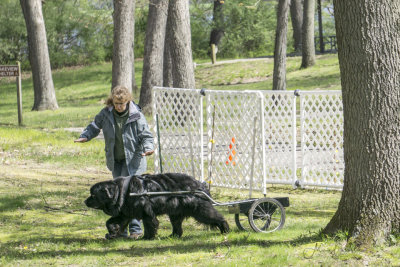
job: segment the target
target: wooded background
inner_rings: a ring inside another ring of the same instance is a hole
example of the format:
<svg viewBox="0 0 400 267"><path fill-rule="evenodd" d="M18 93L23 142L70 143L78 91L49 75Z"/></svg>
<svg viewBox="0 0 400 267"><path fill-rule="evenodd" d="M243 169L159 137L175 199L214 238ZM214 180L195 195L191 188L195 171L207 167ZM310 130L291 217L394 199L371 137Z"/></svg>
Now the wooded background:
<svg viewBox="0 0 400 267"><path fill-rule="evenodd" d="M52 69L68 66L80 65L112 60L113 35L113 0L53 0L51 1L43 1L43 14L45 22L50 59ZM243 0L228 0L224 2L225 34L218 48L218 58L234 58L268 56L273 56L276 25L277 1ZM11 0L1 0L0 5L0 63L5 64L14 64L17 60L21 61L23 70L30 70L30 65L28 59L27 34L24 19L19 1ZM191 26L193 59L199 59L208 58L210 35L213 25L213 0L192 0L190 4L190 20ZM134 48L135 58L142 58L144 54L145 34L149 5L147 0L137 0L135 11L135 43ZM322 19L324 36L335 35L332 0L323 0L322 5ZM288 38L288 54L295 51L293 38ZM288 25L288 37L293 36L293 27L291 21ZM318 36L317 12L315 14L315 36ZM293 15L289 15L290 21Z"/></svg>

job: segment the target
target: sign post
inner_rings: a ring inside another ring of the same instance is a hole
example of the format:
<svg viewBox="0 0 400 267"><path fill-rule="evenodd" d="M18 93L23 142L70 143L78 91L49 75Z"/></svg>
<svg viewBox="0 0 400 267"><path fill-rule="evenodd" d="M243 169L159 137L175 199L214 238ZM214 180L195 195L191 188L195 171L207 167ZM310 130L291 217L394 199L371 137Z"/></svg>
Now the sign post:
<svg viewBox="0 0 400 267"><path fill-rule="evenodd" d="M17 91L17 96L18 116L18 125L21 126L23 121L22 116L22 93L21 76L20 63L18 60L17 65L0 65L0 77L16 77Z"/></svg>

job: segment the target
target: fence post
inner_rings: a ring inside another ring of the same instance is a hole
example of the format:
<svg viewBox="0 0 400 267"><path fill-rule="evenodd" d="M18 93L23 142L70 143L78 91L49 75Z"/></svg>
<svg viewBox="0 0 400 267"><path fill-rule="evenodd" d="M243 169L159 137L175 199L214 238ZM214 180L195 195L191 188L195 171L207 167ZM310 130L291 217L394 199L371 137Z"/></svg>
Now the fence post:
<svg viewBox="0 0 400 267"><path fill-rule="evenodd" d="M294 126L293 129L293 165L294 163L293 170L294 170L293 177L293 187L296 188L298 183L297 170L297 108L296 104L297 100L297 97L300 97L300 90L298 89L294 91L294 95L293 108L294 112L293 113L293 120L292 122ZM301 104L300 106L300 113L301 111ZM300 100L301 102L301 97ZM301 140L300 143L301 145Z"/></svg>
<svg viewBox="0 0 400 267"><path fill-rule="evenodd" d="M23 121L22 112L22 89L21 74L21 70L20 63L21 62L17 61L18 69L18 75L16 79L17 89L17 96L18 114L18 125L21 126L22 126Z"/></svg>
<svg viewBox="0 0 400 267"><path fill-rule="evenodd" d="M264 100L265 96L263 93L259 92L258 93L260 97L260 122L260 127L262 147L262 167L263 179L262 186L263 194L265 197L267 192L266 189L267 169L266 166L266 147L265 128L265 122L264 109L265 111Z"/></svg>

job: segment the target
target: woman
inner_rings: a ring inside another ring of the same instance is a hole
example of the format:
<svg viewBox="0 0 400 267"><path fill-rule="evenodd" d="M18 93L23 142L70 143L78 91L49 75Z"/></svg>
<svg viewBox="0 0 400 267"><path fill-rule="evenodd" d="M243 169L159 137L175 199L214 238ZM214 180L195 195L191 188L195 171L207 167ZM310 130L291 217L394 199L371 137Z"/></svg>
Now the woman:
<svg viewBox="0 0 400 267"><path fill-rule="evenodd" d="M133 102L131 94L127 88L122 86L116 86L112 91L106 102L106 107L101 110L95 117L94 121L86 127L86 128L75 142L82 143L89 141L98 135L102 128L105 142L106 161L108 169L112 172L113 177L139 175L144 173L147 167L146 156L154 154L154 139L144 116L141 112L140 107ZM136 239L142 235L142 230L139 221L133 219L129 226L129 238ZM122 236L128 237L127 229Z"/></svg>

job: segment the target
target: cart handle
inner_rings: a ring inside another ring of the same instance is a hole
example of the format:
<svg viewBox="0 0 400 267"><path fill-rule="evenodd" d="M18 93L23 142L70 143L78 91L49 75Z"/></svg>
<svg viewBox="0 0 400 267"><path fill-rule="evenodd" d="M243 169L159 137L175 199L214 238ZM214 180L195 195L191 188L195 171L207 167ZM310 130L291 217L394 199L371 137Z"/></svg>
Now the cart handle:
<svg viewBox="0 0 400 267"><path fill-rule="evenodd" d="M132 197L151 196L171 195L192 194L201 194L205 196L212 202L214 206L228 206L235 205L248 202L254 202L255 200L256 199L251 199L238 201L228 202L218 202L212 199L206 192L198 190L194 190L196 191L175 191L171 192L167 191L155 192L132 193L128 194Z"/></svg>

